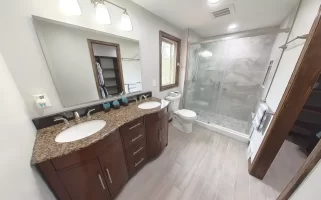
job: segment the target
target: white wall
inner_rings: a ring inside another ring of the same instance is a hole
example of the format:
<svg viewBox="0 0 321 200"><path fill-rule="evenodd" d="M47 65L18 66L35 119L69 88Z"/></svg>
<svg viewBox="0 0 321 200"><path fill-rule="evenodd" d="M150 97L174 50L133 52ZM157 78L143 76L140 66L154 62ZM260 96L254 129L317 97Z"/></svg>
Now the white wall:
<svg viewBox="0 0 321 200"><path fill-rule="evenodd" d="M290 200L304 200L302 199L311 200L319 200L320 198L320 188L321 168L321 161L319 161L312 171L309 174L301 184L299 187L289 199Z"/></svg>
<svg viewBox="0 0 321 200"><path fill-rule="evenodd" d="M13 200L30 199L34 200L55 199L37 172L29 165L36 133L35 127L33 125L30 118L27 113L25 105L4 60L0 52L0 78L1 82L0 87L0 121L1 119L0 130L1 135L0 140L0 156L1 160L0 171L0 199L7 200Z"/></svg>
<svg viewBox="0 0 321 200"><path fill-rule="evenodd" d="M6 29L2 29L0 33L0 50L7 62L10 71L26 104L29 114L33 117L37 117L59 112L65 110L61 104L43 55L31 19L31 15L36 15L42 17L69 23L134 39L139 40L141 51L142 77L143 87L143 91L152 91L154 96L161 98L167 95L169 91L159 92L159 30L162 30L177 37L181 38L181 30L171 25L155 15L130 1L117 1L118 4L126 8L132 20L133 28L133 32L127 32L120 29L120 23L122 11L110 5L108 7L112 20L112 25L105 25L97 24L95 20L95 11L89 0L78 0L82 11L82 16L66 16L59 10L59 0L10 0L10 1L0 1L0 24ZM32 97L33 94L38 94L41 93L47 93L53 106L44 110L38 110L35 106ZM157 86L153 88L152 83L156 79ZM178 90L177 87L171 90Z"/></svg>
<svg viewBox="0 0 321 200"><path fill-rule="evenodd" d="M288 48L285 50L280 62L279 66L269 92L266 99L267 103L273 112L276 111L289 80L295 67L297 61L303 48L304 40L302 41L296 41L288 45ZM290 40L300 35L309 33L314 20L317 14L318 9L321 3L321 0L303 0L301 5L296 19L293 25L292 33L291 31L289 39ZM253 161L262 142L265 136L265 133L261 133L254 131L252 135L250 144L251 152L251 160ZM282 42L285 36L286 35L280 34L277 37L277 38L272 51L271 58L277 60L279 51L276 49ZM290 16L284 22L282 26L286 26L293 16L291 13ZM273 65L273 70L275 70L276 65Z"/></svg>
<svg viewBox="0 0 321 200"><path fill-rule="evenodd" d="M290 78L303 48L305 40L297 40L290 44L289 44L287 49L285 50L276 74L274 79L272 83L270 91L267 96L267 102L273 111L276 111L287 85ZM293 28L290 34L289 41L296 37L304 34L308 34L310 30L314 20L317 14L319 7L321 3L321 0L303 0L301 5L296 19L294 23Z"/></svg>
<svg viewBox="0 0 321 200"><path fill-rule="evenodd" d="M273 76L274 76L276 70L282 55L282 52L283 50L279 48L280 46L284 45L289 34L289 32L283 32L277 34L271 53L270 58L269 60L272 61L273 60L274 61L271 68L269 73L266 79L264 86L263 94L262 95L262 99L265 99L267 96L268 91L271 84L273 80ZM294 19L297 9L297 7L295 7L292 11L286 18L280 26L280 29L292 28L291 27L293 23Z"/></svg>

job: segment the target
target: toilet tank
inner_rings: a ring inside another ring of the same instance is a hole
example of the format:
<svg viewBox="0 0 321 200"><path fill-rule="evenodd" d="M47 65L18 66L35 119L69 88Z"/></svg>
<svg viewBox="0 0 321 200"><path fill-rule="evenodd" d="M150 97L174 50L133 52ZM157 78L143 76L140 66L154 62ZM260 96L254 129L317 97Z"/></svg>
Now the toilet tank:
<svg viewBox="0 0 321 200"><path fill-rule="evenodd" d="M181 96L181 94L176 95L178 96L167 96L165 99L171 102L170 105L170 110L174 112L178 110L179 109L179 105Z"/></svg>

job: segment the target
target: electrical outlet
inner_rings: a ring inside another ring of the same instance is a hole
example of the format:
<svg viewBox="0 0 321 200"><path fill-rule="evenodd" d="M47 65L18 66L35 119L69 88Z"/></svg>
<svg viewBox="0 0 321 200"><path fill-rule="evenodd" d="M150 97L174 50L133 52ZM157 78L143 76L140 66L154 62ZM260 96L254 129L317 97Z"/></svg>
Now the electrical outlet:
<svg viewBox="0 0 321 200"><path fill-rule="evenodd" d="M155 87L157 86L156 80L153 80L153 85L152 83L153 87Z"/></svg>

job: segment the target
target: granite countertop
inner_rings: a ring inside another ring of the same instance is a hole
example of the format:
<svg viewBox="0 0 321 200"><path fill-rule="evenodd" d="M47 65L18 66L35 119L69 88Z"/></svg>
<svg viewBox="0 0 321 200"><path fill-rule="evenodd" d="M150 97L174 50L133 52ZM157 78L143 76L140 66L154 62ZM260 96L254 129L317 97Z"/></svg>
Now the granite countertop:
<svg viewBox="0 0 321 200"><path fill-rule="evenodd" d="M33 165L58 157L69 154L89 146L99 141L126 123L143 116L149 114L157 112L161 110L169 105L168 101L155 98L151 97L146 101L156 101L161 102L161 106L157 107L158 108L144 110L138 108L136 103L131 103L127 106L123 107L122 105L120 109L113 109L108 112L99 112L92 115L91 120L105 120L106 123L105 127L96 133L86 138L72 142L66 143L59 143L55 142L55 138L62 130L65 125L66 124L62 123L42 129L38 130L33 150L31 161ZM69 127L76 124L75 120L71 120ZM82 117L80 122L85 122L87 117Z"/></svg>

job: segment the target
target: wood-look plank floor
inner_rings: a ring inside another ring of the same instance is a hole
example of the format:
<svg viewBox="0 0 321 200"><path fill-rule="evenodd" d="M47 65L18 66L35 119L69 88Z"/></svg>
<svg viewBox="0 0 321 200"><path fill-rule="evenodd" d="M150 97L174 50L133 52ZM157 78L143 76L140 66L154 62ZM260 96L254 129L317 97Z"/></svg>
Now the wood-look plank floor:
<svg viewBox="0 0 321 200"><path fill-rule="evenodd" d="M131 179L118 196L116 200L218 200L273 200L279 195L279 191L273 188L273 177L268 183L257 179L249 175L247 169L247 146L246 144L197 126L194 127L194 131L190 134L182 133L170 125L169 128L169 144L158 158L148 164Z"/></svg>

